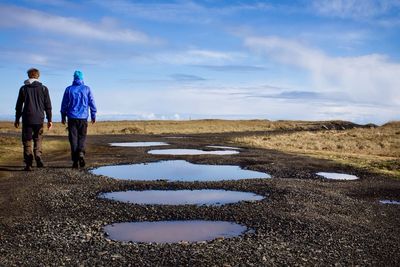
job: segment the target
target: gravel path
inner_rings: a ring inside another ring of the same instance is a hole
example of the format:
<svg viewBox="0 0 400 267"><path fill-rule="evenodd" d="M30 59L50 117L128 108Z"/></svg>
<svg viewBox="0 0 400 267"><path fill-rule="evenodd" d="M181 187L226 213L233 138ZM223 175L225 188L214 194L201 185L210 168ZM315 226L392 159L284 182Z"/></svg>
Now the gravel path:
<svg viewBox="0 0 400 267"><path fill-rule="evenodd" d="M49 167L28 173L19 171L21 166L1 166L7 176L0 177L0 266L222 266L308 266L312 265L327 266L335 265L400 266L400 205L379 205L378 199L400 199L400 181L367 173L330 162L265 150L245 149L238 155L222 156L163 156L149 155L144 152L152 148L111 148L104 145L110 142L129 141L168 141L172 148L201 148L205 145L230 145L223 142L225 135L197 135L182 139L165 139L153 136L106 136L90 137L89 152L89 166L121 163L154 161L162 159L186 159L194 163L235 164L254 170L269 172L274 178L222 182L168 183L164 181L148 182L122 181L92 174L87 170L73 170L69 168L68 154L45 158ZM168 244L141 244L117 242L107 239L102 229L105 225L116 222L136 221L181 220L186 219L231 221L251 227L255 232L228 239L219 239L208 242ZM171 206L126 204L98 198L98 193L123 190L168 189L202 189L206 188L247 191L266 196L264 200L256 202L243 202L221 206L193 206L187 205ZM319 179L314 175L318 171L343 171L357 175L362 179L355 181L332 181Z"/></svg>

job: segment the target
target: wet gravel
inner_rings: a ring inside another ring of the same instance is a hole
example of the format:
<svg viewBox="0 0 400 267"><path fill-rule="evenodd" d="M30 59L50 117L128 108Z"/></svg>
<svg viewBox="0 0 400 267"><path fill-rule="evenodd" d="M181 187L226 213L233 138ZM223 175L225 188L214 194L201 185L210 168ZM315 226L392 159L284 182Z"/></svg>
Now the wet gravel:
<svg viewBox="0 0 400 267"><path fill-rule="evenodd" d="M93 167L107 164L147 162L163 159L185 159L194 163L237 164L248 169L272 173L273 179L262 179L216 182L168 182L164 181L142 182L118 180L91 174L88 169L76 170L64 167L69 166L68 155L63 159L53 160L47 157L48 167L30 172L19 172L20 167L9 167L9 176L0 178L1 191L8 186L9 195L1 197L0 228L0 266L288 266L347 266L351 265L370 266L400 266L400 207L396 205L381 205L375 200L387 197L400 198L400 181L354 169L323 160L317 160L295 155L287 155L274 151L244 148L239 155L225 156L196 156L184 157L147 155L144 148L111 148L101 145L115 140L114 136L90 137L89 165ZM219 238L208 242L166 244L117 242L108 239L102 230L105 225L117 222L160 220L219 220L236 222L251 228L254 232L228 239ZM221 189L251 192L268 197L261 201L237 203L219 206L178 205L174 206L130 204L98 198L98 193L125 190L147 190L151 189ZM198 148L205 144L230 145L223 142L224 136L211 136L205 135L182 139L168 139L172 146ZM314 173L318 171L338 171L357 175L362 179L355 181L334 181L321 179ZM116 138L120 141L164 141L156 137L125 136Z"/></svg>

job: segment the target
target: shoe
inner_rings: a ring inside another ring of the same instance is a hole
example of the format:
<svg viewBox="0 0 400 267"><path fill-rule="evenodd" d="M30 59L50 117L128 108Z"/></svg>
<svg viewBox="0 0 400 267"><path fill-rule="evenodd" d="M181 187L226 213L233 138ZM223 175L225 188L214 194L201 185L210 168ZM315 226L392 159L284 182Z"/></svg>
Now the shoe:
<svg viewBox="0 0 400 267"><path fill-rule="evenodd" d="M27 171L32 171L33 169L32 164L33 166L33 155L31 155L27 156L24 160L25 164L25 166L24 170Z"/></svg>
<svg viewBox="0 0 400 267"><path fill-rule="evenodd" d="M72 168L77 169L78 169L78 162L73 162Z"/></svg>
<svg viewBox="0 0 400 267"><path fill-rule="evenodd" d="M83 168L84 166L85 168L86 162L85 164L85 160L83 156L80 156L79 159L79 166Z"/></svg>
<svg viewBox="0 0 400 267"><path fill-rule="evenodd" d="M44 164L41 158L39 157L36 158L36 163L38 168L43 168L44 166Z"/></svg>
<svg viewBox="0 0 400 267"><path fill-rule="evenodd" d="M24 169L24 171L32 171L33 169L31 165L26 165Z"/></svg>

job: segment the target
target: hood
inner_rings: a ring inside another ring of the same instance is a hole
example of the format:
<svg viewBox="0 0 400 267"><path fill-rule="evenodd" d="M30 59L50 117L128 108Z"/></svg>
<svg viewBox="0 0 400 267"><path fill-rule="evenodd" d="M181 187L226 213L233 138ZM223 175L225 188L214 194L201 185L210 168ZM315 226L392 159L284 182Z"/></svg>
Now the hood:
<svg viewBox="0 0 400 267"><path fill-rule="evenodd" d="M39 80L37 79L31 78L24 81L25 86L26 85L29 85L33 83L34 82L39 82Z"/></svg>
<svg viewBox="0 0 400 267"><path fill-rule="evenodd" d="M80 79L76 78L73 80L73 85L83 85L84 83L84 81Z"/></svg>

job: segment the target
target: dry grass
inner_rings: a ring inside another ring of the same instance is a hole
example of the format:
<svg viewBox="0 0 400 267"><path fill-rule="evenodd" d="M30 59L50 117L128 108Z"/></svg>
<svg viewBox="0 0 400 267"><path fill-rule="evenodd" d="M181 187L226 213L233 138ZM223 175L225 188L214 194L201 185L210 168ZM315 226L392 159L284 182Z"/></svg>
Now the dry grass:
<svg viewBox="0 0 400 267"><path fill-rule="evenodd" d="M20 137L8 137L0 136L0 164L10 163L18 161L18 162L22 161L23 156L22 155L23 150L22 143ZM68 141L44 140L43 143L43 150L47 153L51 153L57 151L65 151L69 149Z"/></svg>
<svg viewBox="0 0 400 267"><path fill-rule="evenodd" d="M15 161L16 157L17 154L22 155L22 145L20 139L15 137L0 137L0 163L10 162Z"/></svg>
<svg viewBox="0 0 400 267"><path fill-rule="evenodd" d="M256 131L293 130L312 129L320 128L324 123L328 125L336 122L335 121L329 122L286 121L250 120L202 120L180 121L169 121L164 120L160 121L110 121L98 122L94 125L90 125L88 129L88 134L93 135L116 134L186 134L209 133L237 132ZM45 131L45 134L52 135L67 135L66 127L60 123L55 123L52 131ZM0 133L7 133L20 132L20 130L14 128L12 122L0 122Z"/></svg>
<svg viewBox="0 0 400 267"><path fill-rule="evenodd" d="M263 136L249 136L240 138L236 138L232 141L238 144L254 147L280 150L280 151L307 155L319 158L329 159L374 171L400 177L400 122L393 122L377 128L371 128L343 130L338 131L336 130L312 132L300 132Z"/></svg>

